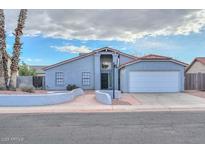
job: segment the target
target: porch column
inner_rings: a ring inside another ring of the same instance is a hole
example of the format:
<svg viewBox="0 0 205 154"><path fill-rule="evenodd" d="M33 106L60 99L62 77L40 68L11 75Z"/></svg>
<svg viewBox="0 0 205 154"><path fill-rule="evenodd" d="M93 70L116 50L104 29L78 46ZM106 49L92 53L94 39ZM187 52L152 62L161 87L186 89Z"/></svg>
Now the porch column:
<svg viewBox="0 0 205 154"><path fill-rule="evenodd" d="M100 72L101 74L100 69L100 54L96 53L95 55L94 66L95 77L94 81L95 85L95 90L100 90L101 86L100 88L101 82L101 76Z"/></svg>
<svg viewBox="0 0 205 154"><path fill-rule="evenodd" d="M115 68L115 90L118 90L118 68ZM113 54L113 62L116 63L117 62L118 54Z"/></svg>

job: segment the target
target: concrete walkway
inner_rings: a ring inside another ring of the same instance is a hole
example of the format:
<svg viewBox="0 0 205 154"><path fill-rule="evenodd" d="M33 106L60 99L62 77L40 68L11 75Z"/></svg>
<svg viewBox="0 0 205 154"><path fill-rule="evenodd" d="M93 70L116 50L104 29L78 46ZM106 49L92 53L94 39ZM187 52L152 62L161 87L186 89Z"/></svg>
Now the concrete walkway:
<svg viewBox="0 0 205 154"><path fill-rule="evenodd" d="M203 98L195 96L185 93L137 93L135 94L130 94L132 95L139 101L142 106L155 106L169 108L187 107L205 107L205 98Z"/></svg>
<svg viewBox="0 0 205 154"><path fill-rule="evenodd" d="M77 98L70 102L65 103L56 105L41 106L31 107L0 107L0 113L55 113L78 112L130 112L159 111L205 111L205 98L202 98L183 93L179 93L157 94L125 94L123 99L131 100L133 103L130 105L103 105L96 101L94 93L90 92L91 93L86 93L85 95L77 97ZM135 98L135 101L133 101L133 98Z"/></svg>

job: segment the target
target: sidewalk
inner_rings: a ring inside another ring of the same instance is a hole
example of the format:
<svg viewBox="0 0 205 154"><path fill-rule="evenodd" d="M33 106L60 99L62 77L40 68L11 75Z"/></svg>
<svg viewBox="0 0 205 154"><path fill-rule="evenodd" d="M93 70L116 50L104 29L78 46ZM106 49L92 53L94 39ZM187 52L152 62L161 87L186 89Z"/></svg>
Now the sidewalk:
<svg viewBox="0 0 205 154"><path fill-rule="evenodd" d="M85 105L81 106L77 105L71 105L64 104L60 105L45 106L31 107L0 107L0 114L7 113L57 113L76 112L90 112L88 113L97 112L149 112L166 111L170 111L168 112L175 111L205 111L205 105L203 106L194 107L192 106L175 106L169 107L153 105Z"/></svg>

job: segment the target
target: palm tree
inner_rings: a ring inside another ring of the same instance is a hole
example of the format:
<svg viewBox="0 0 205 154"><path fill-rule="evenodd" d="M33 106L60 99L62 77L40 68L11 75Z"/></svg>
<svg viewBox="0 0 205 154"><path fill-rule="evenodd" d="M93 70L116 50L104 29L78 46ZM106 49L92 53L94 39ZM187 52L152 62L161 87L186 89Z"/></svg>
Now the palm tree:
<svg viewBox="0 0 205 154"><path fill-rule="evenodd" d="M24 27L27 14L27 9L21 9L20 12L18 20L17 28L15 30L15 42L13 48L13 52L11 60L11 67L10 65L11 73L9 87L12 88L16 88L16 82L18 69L18 65L20 60L19 58L20 54L20 51L22 47L22 43L21 43L20 39L23 34L23 29Z"/></svg>
<svg viewBox="0 0 205 154"><path fill-rule="evenodd" d="M5 77L4 64L5 62L4 59L5 61L4 57L6 50L5 35L5 29L4 31L5 25L5 21L4 12L1 8L0 11L0 86L1 88L5 88L6 86Z"/></svg>

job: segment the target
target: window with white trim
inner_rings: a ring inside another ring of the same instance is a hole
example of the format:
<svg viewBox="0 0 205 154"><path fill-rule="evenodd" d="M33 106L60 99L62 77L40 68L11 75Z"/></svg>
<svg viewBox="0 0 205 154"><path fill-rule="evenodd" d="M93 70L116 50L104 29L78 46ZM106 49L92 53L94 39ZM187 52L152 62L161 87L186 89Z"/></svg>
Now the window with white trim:
<svg viewBox="0 0 205 154"><path fill-rule="evenodd" d="M90 72L82 72L82 85L85 86L90 86L90 82L91 74Z"/></svg>
<svg viewBox="0 0 205 154"><path fill-rule="evenodd" d="M56 74L56 85L64 85L64 73L62 72L56 72L55 76Z"/></svg>

